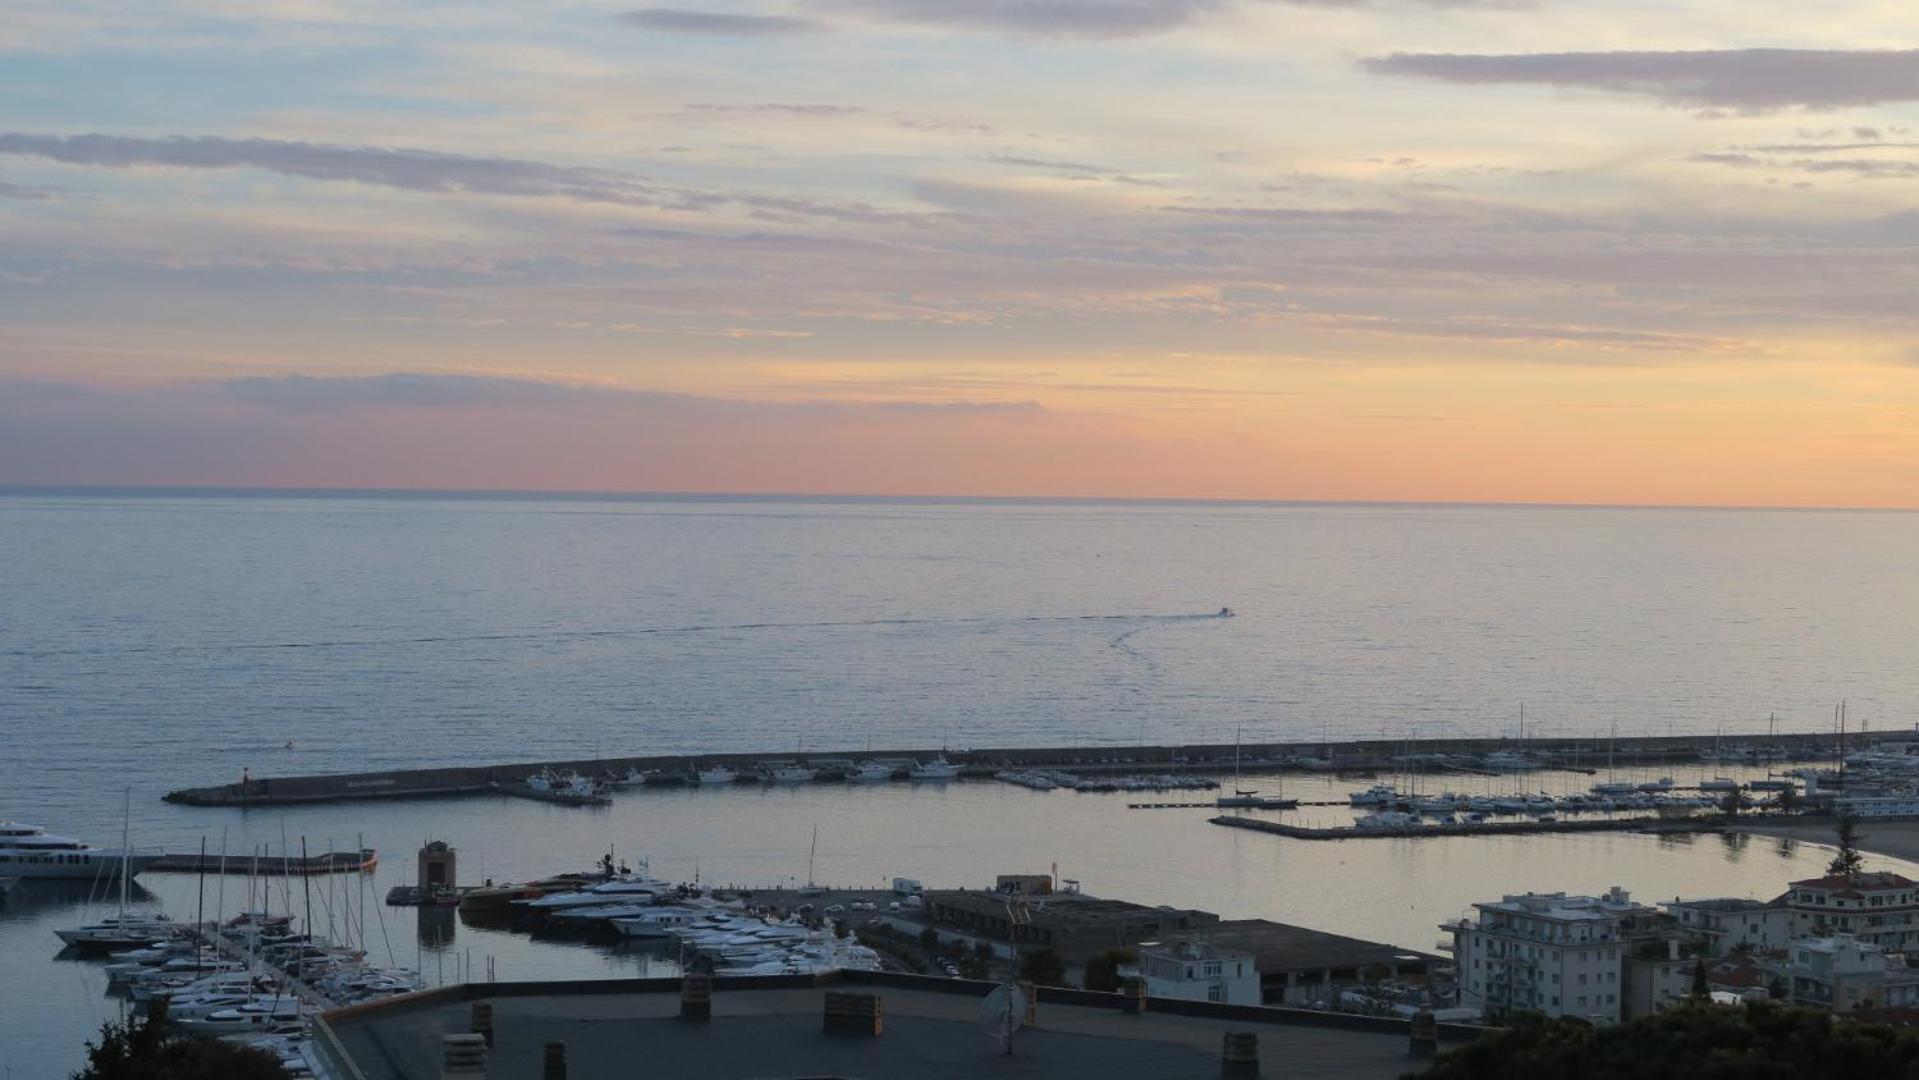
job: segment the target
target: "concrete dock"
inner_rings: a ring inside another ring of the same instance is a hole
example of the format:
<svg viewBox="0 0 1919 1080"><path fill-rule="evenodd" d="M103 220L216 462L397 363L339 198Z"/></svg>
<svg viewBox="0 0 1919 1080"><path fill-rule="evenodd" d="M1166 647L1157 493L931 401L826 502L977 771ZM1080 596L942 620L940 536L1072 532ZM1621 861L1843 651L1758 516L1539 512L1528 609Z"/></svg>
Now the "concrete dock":
<svg viewBox="0 0 1919 1080"><path fill-rule="evenodd" d="M365 873L374 871L378 862L377 853L371 848L355 852L327 852L304 857L262 856L230 854L224 856L198 853L168 854L148 866L144 872L175 873L207 873L235 875L261 874L275 876L297 876L336 873Z"/></svg>
<svg viewBox="0 0 1919 1080"><path fill-rule="evenodd" d="M1210 819L1212 824L1254 830L1294 839L1317 840L1338 840L1380 838L1412 838L1458 836L1484 836L1633 831L1660 832L1702 832L1722 829L1730 823L1747 822L1758 824L1778 818L1743 815L1735 819L1719 813L1678 818L1636 817L1543 822L1536 820L1493 821L1470 824L1422 824L1403 828L1361 829L1354 827L1307 827L1258 818L1224 815Z"/></svg>
<svg viewBox="0 0 1919 1080"><path fill-rule="evenodd" d="M597 781L627 782L637 775L647 784L684 782L696 768L724 765L748 774L777 762L798 763L820 769L819 782L843 781L857 760L906 761L944 757L963 767L965 777L986 778L1001 770L1056 769L1079 773L1201 773L1212 776L1231 774L1237 753L1244 768L1269 773L1278 771L1360 773L1403 770L1409 755L1483 755L1502 750L1522 750L1540 759L1540 769L1585 772L1610 758L1622 769L1699 761L1715 742L1709 735L1635 739L1631 746L1610 748L1605 738L1528 739L1524 744L1508 739L1373 740L1341 743L1196 744L1112 747L996 748L956 752L932 747L849 753L744 753L637 756L266 778L169 792L166 801L197 806L254 806L374 799L474 795L523 785L527 778L545 771L576 771ZM1797 762L1832 757L1835 742L1829 735L1744 736L1735 742L1776 746ZM1875 739L1902 734L1849 737L1848 749L1864 747ZM1454 767L1435 763L1430 771L1442 772Z"/></svg>

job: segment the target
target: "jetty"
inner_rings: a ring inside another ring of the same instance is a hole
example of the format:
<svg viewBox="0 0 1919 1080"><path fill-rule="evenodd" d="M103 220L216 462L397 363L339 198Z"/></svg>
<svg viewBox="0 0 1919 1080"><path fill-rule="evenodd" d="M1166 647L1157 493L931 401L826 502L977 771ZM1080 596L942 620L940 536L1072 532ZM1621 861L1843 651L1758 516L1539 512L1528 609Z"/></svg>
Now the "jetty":
<svg viewBox="0 0 1919 1080"><path fill-rule="evenodd" d="M341 873L372 873L379 861L375 849L363 849L356 852L327 852L308 856L204 855L199 853L167 854L146 867L145 872L176 873L207 873L237 875L263 874L277 876L299 876Z"/></svg>
<svg viewBox="0 0 1919 1080"><path fill-rule="evenodd" d="M1637 831L1665 833L1705 832L1720 830L1732 823L1772 821L1776 818L1742 815L1737 820L1721 813L1688 817L1632 817L1550 821L1522 820L1475 823L1425 823L1390 828L1310 827L1251 817L1223 815L1210 819L1212 824L1263 832L1293 839L1312 840L1341 840L1379 838L1407 839L1433 837L1484 836Z"/></svg>
<svg viewBox="0 0 1919 1080"><path fill-rule="evenodd" d="M1304 741L1237 746L1232 743L975 749L962 752L933 747L865 751L687 754L594 758L264 778L246 777L240 782L176 790L164 795L167 801L186 805L239 807L382 799L484 795L525 788L527 779L545 773L574 772L610 787L686 784L697 769L725 765L747 782L778 764L797 764L816 769L816 783L844 782L860 762L930 760L942 756L961 767L960 778L986 779L1001 771L1056 770L1078 774L1231 774L1237 753L1243 768L1262 773L1308 773L1363 774L1402 771L1462 771L1458 760L1521 751L1532 764L1527 768L1497 770L1502 773L1562 770L1587 774L1595 763L1612 760L1623 769L1701 762L1716 742L1712 736L1645 737L1614 748L1605 737L1572 738L1438 738L1419 740ZM1767 748L1779 763L1833 758L1836 740L1822 733L1743 737L1739 742ZM1864 748L1880 738L1905 738L1897 732L1849 736L1848 749Z"/></svg>

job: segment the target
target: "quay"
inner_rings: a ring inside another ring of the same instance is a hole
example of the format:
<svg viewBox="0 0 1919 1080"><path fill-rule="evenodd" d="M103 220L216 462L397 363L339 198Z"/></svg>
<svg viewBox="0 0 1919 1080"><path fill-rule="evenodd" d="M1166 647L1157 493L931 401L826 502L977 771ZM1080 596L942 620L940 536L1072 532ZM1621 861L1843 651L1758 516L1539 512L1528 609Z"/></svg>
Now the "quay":
<svg viewBox="0 0 1919 1080"><path fill-rule="evenodd" d="M364 849L357 852L328 852L304 857L241 855L166 854L146 868L146 872L175 873L207 873L235 875L263 874L277 876L298 876L341 873L370 873L377 867L378 859L375 849Z"/></svg>
<svg viewBox="0 0 1919 1080"><path fill-rule="evenodd" d="M1236 745L1231 743L1109 747L998 748L957 751L928 748L857 752L684 754L619 757L265 778L245 777L241 782L176 790L165 795L166 801L193 806L260 806L375 799L480 795L524 788L527 778L546 772L576 772L598 782L648 786L685 783L696 769L723 765L741 772L743 781L774 763L796 763L820 770L815 782L843 782L859 761L928 760L942 756L962 767L961 778L988 778L1003 770L1049 769L1080 773L1230 774L1237 754L1245 768L1261 772L1373 773L1411 768L1443 773L1457 766L1419 763L1443 755L1482 755L1520 750L1537 760L1534 769L1509 771L1565 770L1589 774L1594 763L1611 759L1623 769L1696 762L1715 745L1712 736L1641 737L1628 746L1612 747L1606 738L1440 738L1416 740L1309 741ZM1778 747L1787 760L1801 761L1832 757L1836 741L1825 734L1783 734L1731 740ZM1878 739L1906 737L1895 732L1849 736L1848 748L1866 747Z"/></svg>
<svg viewBox="0 0 1919 1080"><path fill-rule="evenodd" d="M1633 831L1658 832L1702 832L1719 830L1730 824L1750 822L1760 824L1776 820L1773 816L1710 814L1683 818L1639 817L1544 822L1535 820L1491 821L1482 823L1422 824L1399 828L1309 827L1263 819L1226 815L1210 818L1211 824L1259 831L1294 839L1315 840L1338 840L1376 838L1412 838L1450 836L1480 836Z"/></svg>

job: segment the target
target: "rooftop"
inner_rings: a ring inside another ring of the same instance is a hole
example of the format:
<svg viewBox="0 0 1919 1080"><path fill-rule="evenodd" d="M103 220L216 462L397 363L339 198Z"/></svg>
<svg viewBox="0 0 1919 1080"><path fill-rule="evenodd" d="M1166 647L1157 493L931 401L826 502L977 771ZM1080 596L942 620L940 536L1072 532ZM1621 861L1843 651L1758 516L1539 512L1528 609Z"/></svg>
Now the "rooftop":
<svg viewBox="0 0 1919 1080"><path fill-rule="evenodd" d="M1274 1009L1152 999L1145 1012L1130 1016L1112 1006L1118 996L1043 989L1037 1024L1014 1035L1015 1053L1006 1056L981 1027L981 998L990 984L864 973L833 978L735 979L716 982L710 1024L681 1020L678 980L627 980L597 983L473 984L330 1013L323 1019L340 1049L367 1080L438 1080L442 1063L442 1035L468 1032L473 1000L491 1003L495 1040L487 1077L538 1077L545 1043L564 1040L571 1075L588 1077L637 1075L698 1076L706 1080L771 1076L956 1078L989 1075L1008 1078L1114 1077L1212 1080L1220 1075L1222 1038L1229 1031L1254 1031L1268 1076L1393 1078L1413 1067L1405 1022ZM876 1036L823 1034L824 997L829 990L872 992L882 997L883 1032ZM1441 1024L1442 1039L1470 1038L1471 1029Z"/></svg>
<svg viewBox="0 0 1919 1080"><path fill-rule="evenodd" d="M1790 883L1794 889L1833 890L1873 890L1911 888L1917 883L1896 873L1880 871L1876 872L1864 872L1852 875L1830 875L1821 878L1800 880Z"/></svg>
<svg viewBox="0 0 1919 1080"><path fill-rule="evenodd" d="M1747 898L1712 898L1693 900L1676 899L1661 905L1671 910L1682 908L1713 912L1730 913L1770 909L1779 906L1776 901L1764 901Z"/></svg>
<svg viewBox="0 0 1919 1080"><path fill-rule="evenodd" d="M1563 892L1508 894L1499 901L1480 902L1474 905L1477 909L1565 921L1596 921L1616 919L1623 916L1643 913L1651 909L1633 901L1625 890L1615 887L1602 896L1570 895Z"/></svg>
<svg viewBox="0 0 1919 1080"><path fill-rule="evenodd" d="M1329 969L1356 969L1371 966L1430 962L1437 958L1388 945L1286 924L1254 919L1225 921L1196 930L1194 936L1212 948L1252 955L1262 975L1295 971L1317 971Z"/></svg>

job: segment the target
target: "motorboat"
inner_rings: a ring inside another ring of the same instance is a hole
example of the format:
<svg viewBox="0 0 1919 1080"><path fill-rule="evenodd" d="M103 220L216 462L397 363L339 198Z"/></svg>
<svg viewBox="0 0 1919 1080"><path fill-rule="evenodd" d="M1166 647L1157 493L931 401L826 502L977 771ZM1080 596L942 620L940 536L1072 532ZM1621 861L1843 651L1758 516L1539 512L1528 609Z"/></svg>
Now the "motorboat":
<svg viewBox="0 0 1919 1080"><path fill-rule="evenodd" d="M1637 785L1639 792L1656 793L1670 791L1674 785L1673 779L1669 776L1653 781L1645 782Z"/></svg>
<svg viewBox="0 0 1919 1080"><path fill-rule="evenodd" d="M276 1035L304 1030L304 1019L312 1010L294 998L282 996L212 1012L204 1016L181 1019L176 1026L182 1033L214 1035L225 1038Z"/></svg>
<svg viewBox="0 0 1919 1080"><path fill-rule="evenodd" d="M1722 776L1709 779L1702 779L1698 785L1701 791L1735 791L1739 786L1738 781Z"/></svg>
<svg viewBox="0 0 1919 1080"><path fill-rule="evenodd" d="M591 779L576 772L557 773L551 770L544 770L529 777L524 781L526 794L545 800L579 804L604 804L612 801Z"/></svg>
<svg viewBox="0 0 1919 1080"><path fill-rule="evenodd" d="M123 874L136 875L163 856L158 852L141 853L103 850L73 838L49 834L39 826L8 821L0 823L0 875L11 878L66 879L97 881L111 880Z"/></svg>
<svg viewBox="0 0 1919 1080"><path fill-rule="evenodd" d="M1349 798L1351 806L1388 806L1396 804L1399 800L1398 792L1391 784L1374 784L1363 791L1350 793Z"/></svg>
<svg viewBox="0 0 1919 1080"><path fill-rule="evenodd" d="M1537 757L1529 753L1511 750L1501 750L1487 754L1484 759L1485 767L1496 771L1509 772L1531 771L1540 768L1541 762Z"/></svg>
<svg viewBox="0 0 1919 1080"><path fill-rule="evenodd" d="M739 775L737 771L724 765L719 765L696 771L696 782L701 785L719 785L735 783Z"/></svg>
<svg viewBox="0 0 1919 1080"><path fill-rule="evenodd" d="M1354 825L1359 829L1366 831L1376 831L1409 829L1417 827L1420 823L1419 817L1413 814L1391 810L1373 811L1357 818Z"/></svg>
<svg viewBox="0 0 1919 1080"><path fill-rule="evenodd" d="M955 778L960 775L962 767L949 761L942 755L929 761L923 762L915 762L908 770L908 779L918 781L943 781Z"/></svg>
<svg viewBox="0 0 1919 1080"><path fill-rule="evenodd" d="M775 784L800 784L813 782L817 776L817 770L813 767L796 764L774 767L767 772L768 782Z"/></svg>
<svg viewBox="0 0 1919 1080"><path fill-rule="evenodd" d="M886 782L893 779L897 770L893 764L869 760L862 763L847 776L848 782L861 783Z"/></svg>

